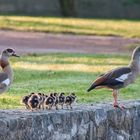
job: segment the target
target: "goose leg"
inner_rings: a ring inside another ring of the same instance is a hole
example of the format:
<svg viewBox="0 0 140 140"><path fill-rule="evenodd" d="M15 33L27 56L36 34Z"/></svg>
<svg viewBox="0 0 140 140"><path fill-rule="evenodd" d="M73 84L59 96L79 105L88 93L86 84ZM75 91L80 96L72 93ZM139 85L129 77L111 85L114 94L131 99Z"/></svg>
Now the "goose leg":
<svg viewBox="0 0 140 140"><path fill-rule="evenodd" d="M114 102L114 107L117 108L121 109L122 110L126 108L122 105L120 106L119 107L118 100L118 92L119 94L118 90L113 90L113 94Z"/></svg>
<svg viewBox="0 0 140 140"><path fill-rule="evenodd" d="M0 85L0 89L2 89L6 87L6 84L2 83Z"/></svg>
<svg viewBox="0 0 140 140"><path fill-rule="evenodd" d="M117 90L113 90L113 92L114 104L113 103L114 107L119 107L118 102L118 91Z"/></svg>
<svg viewBox="0 0 140 140"><path fill-rule="evenodd" d="M66 106L68 110L70 108L67 106L69 106L67 102Z"/></svg>
<svg viewBox="0 0 140 140"><path fill-rule="evenodd" d="M63 108L63 103L62 105L62 110Z"/></svg>
<svg viewBox="0 0 140 140"><path fill-rule="evenodd" d="M7 84L1 83L0 86L0 94L4 92L5 91L7 86L5 85Z"/></svg>
<svg viewBox="0 0 140 140"><path fill-rule="evenodd" d="M73 109L71 103L70 105L70 109Z"/></svg>
<svg viewBox="0 0 140 140"><path fill-rule="evenodd" d="M56 110L58 110L58 104L55 105Z"/></svg>

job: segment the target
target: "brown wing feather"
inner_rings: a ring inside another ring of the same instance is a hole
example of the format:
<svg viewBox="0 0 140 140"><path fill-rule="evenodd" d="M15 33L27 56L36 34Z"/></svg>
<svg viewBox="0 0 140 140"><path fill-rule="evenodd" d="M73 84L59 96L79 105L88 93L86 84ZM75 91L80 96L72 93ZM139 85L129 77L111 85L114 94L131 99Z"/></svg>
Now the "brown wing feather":
<svg viewBox="0 0 140 140"><path fill-rule="evenodd" d="M119 77L124 74L132 72L130 71L132 70L128 67L119 67L121 68L117 68L110 71L103 75L104 76L108 79L114 79Z"/></svg>
<svg viewBox="0 0 140 140"><path fill-rule="evenodd" d="M97 78L93 83L94 85L98 85L103 82L106 81L107 77L106 79L106 76L104 76Z"/></svg>
<svg viewBox="0 0 140 140"><path fill-rule="evenodd" d="M106 81L107 79L108 78L104 75L101 76L95 80L88 90L87 89L88 92L93 89L97 86Z"/></svg>
<svg viewBox="0 0 140 140"><path fill-rule="evenodd" d="M87 91L89 92L91 90L97 87L98 86L102 86L102 82L103 83L113 82L111 81L114 80L124 74L132 72L130 71L132 70L128 67L120 67L122 68L117 68L110 71L104 74L100 75L100 77L99 77L95 80Z"/></svg>

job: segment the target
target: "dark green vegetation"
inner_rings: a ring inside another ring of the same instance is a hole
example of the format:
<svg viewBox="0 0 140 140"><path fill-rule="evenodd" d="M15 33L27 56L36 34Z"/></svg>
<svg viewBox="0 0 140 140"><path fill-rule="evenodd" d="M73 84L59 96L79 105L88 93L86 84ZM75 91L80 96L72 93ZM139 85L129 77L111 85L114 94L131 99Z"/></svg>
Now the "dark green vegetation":
<svg viewBox="0 0 140 140"><path fill-rule="evenodd" d="M87 93L86 91L90 84L99 74L116 67L127 65L129 63L130 57L125 55L106 55L72 54L66 54L61 53L57 54L50 54L40 55L32 54L34 55L22 56L19 60L12 58L11 63L14 68L15 78L11 88L7 93L0 96L0 108L21 108L20 100L23 96L28 94L31 92L43 92L47 94L51 92L62 92L62 91L67 93L72 92L76 92L78 99L78 103L88 103L109 102L113 101L112 95L111 91L106 89L98 90L91 91L91 93ZM120 98L121 100L136 99L140 99L140 87L139 89L140 82L140 78L138 78L135 84L131 85L126 88L121 90Z"/></svg>
<svg viewBox="0 0 140 140"><path fill-rule="evenodd" d="M33 0L15 0L11 2L11 0L1 0L0 3L0 14L10 14L23 15L46 16L57 17L55 16L62 17L66 16L64 17L92 18L106 18L108 19L113 18L117 18L136 19L140 18L140 11L139 13L140 5L140 0L115 0L117 1L109 0L51 0L41 0L37 1Z"/></svg>

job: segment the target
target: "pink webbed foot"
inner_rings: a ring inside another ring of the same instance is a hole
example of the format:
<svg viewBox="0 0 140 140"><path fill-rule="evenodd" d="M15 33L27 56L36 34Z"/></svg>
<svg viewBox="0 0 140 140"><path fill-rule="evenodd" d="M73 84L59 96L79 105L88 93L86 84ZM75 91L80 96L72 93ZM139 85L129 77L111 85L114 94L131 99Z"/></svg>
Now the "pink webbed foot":
<svg viewBox="0 0 140 140"><path fill-rule="evenodd" d="M124 105L119 106L118 104L114 104L114 108L120 108L118 109L122 110L126 109Z"/></svg>

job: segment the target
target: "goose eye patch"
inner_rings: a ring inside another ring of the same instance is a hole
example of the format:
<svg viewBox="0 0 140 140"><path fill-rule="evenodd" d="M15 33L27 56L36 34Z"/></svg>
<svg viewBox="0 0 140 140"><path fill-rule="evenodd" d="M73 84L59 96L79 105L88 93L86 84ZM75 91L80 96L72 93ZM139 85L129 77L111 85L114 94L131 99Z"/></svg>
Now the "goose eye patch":
<svg viewBox="0 0 140 140"><path fill-rule="evenodd" d="M7 52L12 53L13 51L13 49L7 49Z"/></svg>

